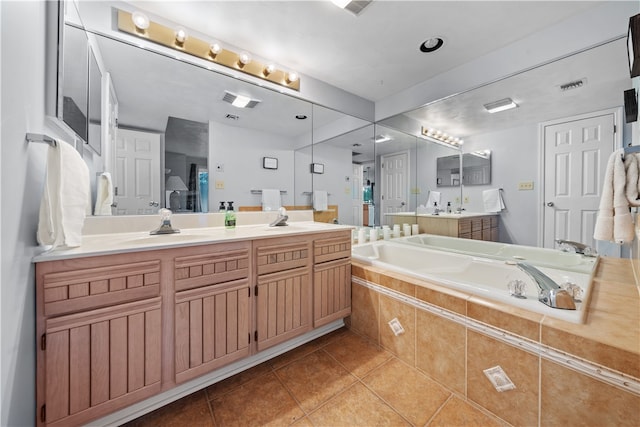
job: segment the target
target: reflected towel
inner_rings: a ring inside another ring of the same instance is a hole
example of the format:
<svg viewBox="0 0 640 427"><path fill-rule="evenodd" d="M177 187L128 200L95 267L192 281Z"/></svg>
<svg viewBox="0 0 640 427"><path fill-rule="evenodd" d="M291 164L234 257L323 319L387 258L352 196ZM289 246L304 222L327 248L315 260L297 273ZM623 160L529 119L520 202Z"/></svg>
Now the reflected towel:
<svg viewBox="0 0 640 427"><path fill-rule="evenodd" d="M435 206L440 206L441 194L440 192L434 191L429 191L428 197L426 205L427 208L431 208Z"/></svg>
<svg viewBox="0 0 640 427"><path fill-rule="evenodd" d="M611 241L620 244L631 242L634 238L634 227L625 190L627 183L627 179L624 162L622 158L624 150L617 150L613 152L608 161L605 174L602 193L600 201L598 214L594 231L594 239L600 240Z"/></svg>
<svg viewBox="0 0 640 427"><path fill-rule="evenodd" d="M491 189L483 191L483 201L485 212L499 212L506 208L502 195L501 189Z"/></svg>
<svg viewBox="0 0 640 427"><path fill-rule="evenodd" d="M262 189L262 211L277 211L281 206L281 199L280 190L276 189Z"/></svg>
<svg viewBox="0 0 640 427"><path fill-rule="evenodd" d="M313 192L313 209L316 211L324 211L328 210L328 195L327 191L323 190L317 190Z"/></svg>
<svg viewBox="0 0 640 427"><path fill-rule="evenodd" d="M50 245L54 248L59 246L76 247L81 245L82 239L81 233L86 215L91 213L91 198L89 172L85 162L71 145L63 141L57 141L56 146L49 146L47 161L47 168L40 208L37 235L38 242L43 245Z"/></svg>
<svg viewBox="0 0 640 427"><path fill-rule="evenodd" d="M110 173L105 172L99 175L96 185L97 186L96 197L96 201L94 211L94 215L101 216L107 216L112 215L112 211L111 207L113 203L113 187Z"/></svg>
<svg viewBox="0 0 640 427"><path fill-rule="evenodd" d="M624 164L626 176L625 194L630 206L636 207L640 206L640 154L634 153L627 153L624 157Z"/></svg>

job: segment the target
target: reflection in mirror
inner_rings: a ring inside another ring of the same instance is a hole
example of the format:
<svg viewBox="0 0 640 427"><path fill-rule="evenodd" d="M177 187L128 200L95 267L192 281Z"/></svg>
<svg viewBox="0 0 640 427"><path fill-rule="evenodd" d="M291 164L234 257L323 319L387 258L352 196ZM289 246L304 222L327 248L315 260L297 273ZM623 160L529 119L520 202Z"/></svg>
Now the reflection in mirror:
<svg viewBox="0 0 640 427"><path fill-rule="evenodd" d="M85 31L65 23L63 29L64 50L62 52L62 64L60 68L62 83L61 94L62 100L57 101L62 103L61 110L61 117L64 123L68 126L81 138L86 142L88 133L87 126L88 113L87 109L88 89L88 39Z"/></svg>
<svg viewBox="0 0 640 427"><path fill-rule="evenodd" d="M541 245L553 248L553 238L549 246L539 238L555 210L537 202L550 196L544 190L554 189L554 185L545 185L546 172L541 173L541 165L552 165L551 159L544 161L544 130L554 123L570 123L575 120L595 116L609 117L609 139L598 156L605 162L612 147L631 142L629 125L623 126L620 118L623 92L631 85L627 68L625 40L621 38L543 65L478 88L433 102L415 110L383 120L379 123L419 136L423 126L437 129L464 140L463 151L466 155L478 151L490 150L491 164L489 184L463 183L463 193L448 194L455 187L438 187L444 200L457 207L459 200L467 212L484 212L483 191L501 189L507 209L501 212L499 241L524 245ZM509 110L491 114L482 106L505 98L512 98L519 107ZM418 169L422 170L425 164L436 165L436 158L453 154L449 153L433 154L427 163L419 162ZM587 223L581 234L570 240L590 239L593 232ZM618 124L622 132L613 132L613 124ZM602 185L599 181L592 186L598 192ZM595 201L594 212L597 212L598 197L592 197ZM602 176L601 172L595 171L589 176ZM575 176L574 180L582 183L582 176ZM435 185L435 172L431 180ZM534 183L539 176L542 182Z"/></svg>
<svg viewBox="0 0 640 427"><path fill-rule="evenodd" d="M373 125L366 121L314 104L313 109L314 128L313 135L313 164L324 165L315 172L323 171L323 173L312 173L313 181L313 194L309 194L309 201L314 209L314 220L321 222L332 222L353 225L369 225L368 204L364 199L364 171L367 165L373 166L374 160Z"/></svg>
<svg viewBox="0 0 640 427"><path fill-rule="evenodd" d="M437 158L437 187L459 187L461 183L465 185L486 185L491 183L491 155L490 150L480 150L470 153L464 153L462 156L462 174L460 171L460 155L454 155Z"/></svg>
<svg viewBox="0 0 640 427"><path fill-rule="evenodd" d="M113 183L118 189L116 200L118 214L156 213L158 206L170 206L170 196L175 191L179 194L178 212L198 212L218 209L220 202L233 201L237 210L262 210L261 190L276 189L281 191L281 205L290 207L306 203L299 194L303 191L311 191L311 177L304 179L296 163L299 148L310 145L311 137L312 110L310 103L204 69L163 55L96 34L97 44L104 62L105 72L109 73L118 102L118 139ZM239 108L230 103L238 94L253 99L252 108ZM169 177L179 177L185 187L167 188ZM263 157L277 158L277 169L263 167ZM304 190L296 191L294 186L299 184Z"/></svg>

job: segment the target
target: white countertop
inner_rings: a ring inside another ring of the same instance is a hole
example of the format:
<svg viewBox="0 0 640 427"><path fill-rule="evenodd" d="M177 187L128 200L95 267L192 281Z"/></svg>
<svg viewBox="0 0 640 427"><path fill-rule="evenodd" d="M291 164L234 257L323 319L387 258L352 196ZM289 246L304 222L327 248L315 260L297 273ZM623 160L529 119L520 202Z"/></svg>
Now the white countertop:
<svg viewBox="0 0 640 427"><path fill-rule="evenodd" d="M328 232L353 229L353 226L332 224L309 221L302 221L298 222L291 222L286 226L270 227L266 224L236 226L233 230L222 227L208 227L181 229L180 233L164 235L150 235L149 231L85 235L81 246L74 248L57 248L43 253L33 258L33 262L42 262L83 257L153 250L236 241L268 238L310 233Z"/></svg>

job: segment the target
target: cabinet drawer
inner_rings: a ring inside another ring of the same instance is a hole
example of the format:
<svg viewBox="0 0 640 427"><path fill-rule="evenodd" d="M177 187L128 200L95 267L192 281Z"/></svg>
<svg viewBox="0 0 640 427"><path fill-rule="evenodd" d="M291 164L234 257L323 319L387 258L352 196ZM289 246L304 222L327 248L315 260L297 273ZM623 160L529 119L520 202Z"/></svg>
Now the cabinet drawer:
<svg viewBox="0 0 640 427"><path fill-rule="evenodd" d="M205 254L180 257L175 258L175 287L176 291L183 290L235 280L248 278L249 274L249 248L240 249L223 252L223 247L212 249L218 252Z"/></svg>
<svg viewBox="0 0 640 427"><path fill-rule="evenodd" d="M349 258L351 255L351 240L350 235L345 235L347 236L325 239L319 239L314 241L314 262L315 264L343 258Z"/></svg>
<svg viewBox="0 0 640 427"><path fill-rule="evenodd" d="M285 243L277 245L257 247L256 252L256 263L257 275L267 274L297 268L309 266L311 261L310 243L307 241L296 243Z"/></svg>
<svg viewBox="0 0 640 427"><path fill-rule="evenodd" d="M46 320L45 333L44 370L40 373L45 375L43 399L38 405L46 405L46 425L82 425L91 420L129 405L159 392L161 381L161 298L156 298L95 310L88 313L78 313Z"/></svg>
<svg viewBox="0 0 640 427"><path fill-rule="evenodd" d="M93 309L115 304L157 296L160 290L160 260L143 262L115 264L109 266L50 273L45 273L42 277L44 312L45 316L52 316Z"/></svg>
<svg viewBox="0 0 640 427"><path fill-rule="evenodd" d="M463 219L465 220L459 220L458 223L458 233L461 238L463 234L465 235L471 233L471 220L467 219Z"/></svg>

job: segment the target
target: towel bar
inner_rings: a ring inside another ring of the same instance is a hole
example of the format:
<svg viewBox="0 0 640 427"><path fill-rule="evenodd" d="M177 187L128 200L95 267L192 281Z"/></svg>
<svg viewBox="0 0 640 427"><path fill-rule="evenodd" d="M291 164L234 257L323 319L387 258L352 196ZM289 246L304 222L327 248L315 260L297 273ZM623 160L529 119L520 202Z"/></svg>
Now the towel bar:
<svg viewBox="0 0 640 427"><path fill-rule="evenodd" d="M262 194L262 190L252 190L254 189L250 190L251 194ZM280 190L280 194L287 194L287 191L285 190Z"/></svg>
<svg viewBox="0 0 640 427"><path fill-rule="evenodd" d="M57 143L55 139L43 134L29 133L27 133L25 139L29 142L39 142L46 143L52 146L57 146Z"/></svg>
<svg viewBox="0 0 640 427"><path fill-rule="evenodd" d="M302 191L302 195L307 195L312 196L313 194L313 192L307 191L303 192ZM331 193L327 193L327 196L331 196Z"/></svg>

